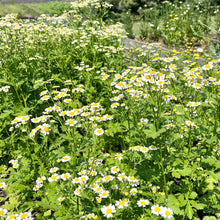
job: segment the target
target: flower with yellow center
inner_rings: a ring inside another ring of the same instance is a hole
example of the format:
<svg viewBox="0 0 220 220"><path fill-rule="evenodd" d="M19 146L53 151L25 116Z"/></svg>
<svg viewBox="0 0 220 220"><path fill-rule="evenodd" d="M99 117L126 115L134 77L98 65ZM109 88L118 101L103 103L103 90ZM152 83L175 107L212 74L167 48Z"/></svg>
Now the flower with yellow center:
<svg viewBox="0 0 220 220"><path fill-rule="evenodd" d="M107 205L109 206L103 206L101 209L101 211L104 216L105 217L109 218L113 217L113 213L117 212L116 211L115 206L111 204Z"/></svg>
<svg viewBox="0 0 220 220"><path fill-rule="evenodd" d="M139 207L147 207L145 206L149 205L149 201L147 200L142 199L138 201L137 204Z"/></svg>
<svg viewBox="0 0 220 220"><path fill-rule="evenodd" d="M100 136L103 134L104 134L104 130L101 128L97 128L94 132L95 135Z"/></svg>
<svg viewBox="0 0 220 220"><path fill-rule="evenodd" d="M6 214L8 212L7 209L0 208L0 216L2 216Z"/></svg>
<svg viewBox="0 0 220 220"><path fill-rule="evenodd" d="M158 205L153 205L151 208L151 212L156 215L159 216L162 209L162 207L157 204Z"/></svg>
<svg viewBox="0 0 220 220"><path fill-rule="evenodd" d="M173 217L173 211L169 208L163 207L160 213L162 217L170 219Z"/></svg>

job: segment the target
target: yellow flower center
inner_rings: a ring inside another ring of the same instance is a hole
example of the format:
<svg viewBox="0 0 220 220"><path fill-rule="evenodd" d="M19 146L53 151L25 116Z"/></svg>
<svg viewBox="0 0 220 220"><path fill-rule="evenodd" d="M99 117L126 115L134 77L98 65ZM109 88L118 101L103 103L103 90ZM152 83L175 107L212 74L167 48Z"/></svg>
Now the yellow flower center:
<svg viewBox="0 0 220 220"><path fill-rule="evenodd" d="M27 217L28 215L25 213L21 215L20 218L23 219Z"/></svg>
<svg viewBox="0 0 220 220"><path fill-rule="evenodd" d="M124 201L120 201L119 204L120 206L124 206L125 202Z"/></svg>
<svg viewBox="0 0 220 220"><path fill-rule="evenodd" d="M170 211L166 210L168 211L165 211L165 215L168 216L170 216L171 212L170 214Z"/></svg>
<svg viewBox="0 0 220 220"><path fill-rule="evenodd" d="M4 213L4 211L2 210L0 210L0 215L1 217Z"/></svg>
<svg viewBox="0 0 220 220"><path fill-rule="evenodd" d="M48 127L44 127L44 131L47 132L49 132L49 128Z"/></svg>
<svg viewBox="0 0 220 220"><path fill-rule="evenodd" d="M110 180L110 178L111 177L107 176L106 175L105 180Z"/></svg>
<svg viewBox="0 0 220 220"><path fill-rule="evenodd" d="M117 84L119 85L117 86L123 86L123 83L121 82Z"/></svg>
<svg viewBox="0 0 220 220"><path fill-rule="evenodd" d="M112 209L109 208L106 210L106 214L111 214L112 213Z"/></svg>
<svg viewBox="0 0 220 220"><path fill-rule="evenodd" d="M160 207L155 207L155 209L153 209L157 212L160 212Z"/></svg>

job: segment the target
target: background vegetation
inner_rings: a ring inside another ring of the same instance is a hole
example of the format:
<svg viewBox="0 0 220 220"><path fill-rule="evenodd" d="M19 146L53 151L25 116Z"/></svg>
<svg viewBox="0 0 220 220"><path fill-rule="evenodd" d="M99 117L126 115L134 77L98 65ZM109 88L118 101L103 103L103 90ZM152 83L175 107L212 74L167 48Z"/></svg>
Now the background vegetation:
<svg viewBox="0 0 220 220"><path fill-rule="evenodd" d="M61 15L64 11L66 11L70 10L71 6L70 3L64 2L60 2L56 1L58 2L37 3L16 4L0 4L0 17L5 15L15 13L19 15L17 16L21 18L24 17L28 17L35 18L40 15L43 14L57 15Z"/></svg>

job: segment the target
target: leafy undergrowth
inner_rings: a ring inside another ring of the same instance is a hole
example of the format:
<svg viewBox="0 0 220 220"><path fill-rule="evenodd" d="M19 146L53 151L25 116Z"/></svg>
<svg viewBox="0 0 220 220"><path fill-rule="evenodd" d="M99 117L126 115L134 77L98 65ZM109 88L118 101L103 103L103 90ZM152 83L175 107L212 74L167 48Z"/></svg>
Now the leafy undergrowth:
<svg viewBox="0 0 220 220"><path fill-rule="evenodd" d="M13 4L0 4L0 17L6 16L8 14L12 14L14 13L18 15L18 17L22 18L27 17L34 18L42 14L61 15L62 15L64 11L67 11L71 9L71 4L66 2L49 2L45 3L37 3Z"/></svg>
<svg viewBox="0 0 220 220"><path fill-rule="evenodd" d="M0 215L3 219L104 219L108 218L117 219L200 219L204 216L218 217L220 197L219 129L220 117L219 88L220 83L219 68L219 61L203 53L192 54L183 52L155 50L150 44L136 49L125 50L122 41L126 34L120 23L108 26L101 19L108 11L108 3L91 0L72 3L72 10L65 15L67 21L63 23L55 19L44 16L39 17L37 21L23 21L10 14L0 20L0 55L1 87L0 91L1 127L0 139L1 172L0 187L2 191ZM198 57L203 57L204 65L197 64Z"/></svg>

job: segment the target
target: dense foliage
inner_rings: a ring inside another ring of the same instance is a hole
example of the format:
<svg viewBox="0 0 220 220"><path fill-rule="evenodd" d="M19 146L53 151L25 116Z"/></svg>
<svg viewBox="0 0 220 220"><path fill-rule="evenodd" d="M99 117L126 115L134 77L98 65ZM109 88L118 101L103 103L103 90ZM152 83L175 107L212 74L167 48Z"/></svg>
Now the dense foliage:
<svg viewBox="0 0 220 220"><path fill-rule="evenodd" d="M107 25L103 20L108 13L110 5L104 1L94 0L85 0L72 3L72 9L63 16L63 20L43 15L36 21L21 20L12 14L0 19L0 130L0 205L0 215L2 219L55 219L59 220L76 219L159 219L201 219L205 216L219 217L220 209L220 165L219 161L220 153L220 89L219 60L211 57L200 48L195 51L165 51L150 44L144 44L140 47L125 47L123 43L126 34L122 24Z"/></svg>
<svg viewBox="0 0 220 220"><path fill-rule="evenodd" d="M212 44L220 50L219 44L220 40L219 36L220 17L219 8L220 6L215 4L217 2L208 0L200 1L160 1L160 4L156 1L138 1L130 0L128 1L120 1L119 5L115 0L115 6L112 10L112 18L117 19L124 23L126 30L129 34L130 37L139 36L144 40L157 42L158 41L162 42L168 46L184 47L186 42L193 44L195 46L199 46L207 48Z"/></svg>

